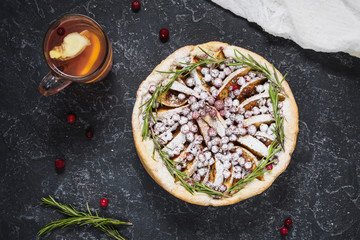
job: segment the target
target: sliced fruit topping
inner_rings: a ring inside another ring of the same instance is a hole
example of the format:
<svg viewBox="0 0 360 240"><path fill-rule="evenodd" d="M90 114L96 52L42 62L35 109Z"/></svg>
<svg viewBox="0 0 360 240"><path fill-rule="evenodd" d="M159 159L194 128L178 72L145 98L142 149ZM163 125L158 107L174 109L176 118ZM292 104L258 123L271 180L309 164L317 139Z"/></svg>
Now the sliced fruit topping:
<svg viewBox="0 0 360 240"><path fill-rule="evenodd" d="M262 123L268 124L274 121L274 119L272 115L270 114L263 114L259 115L253 116L249 118L244 120L244 127L249 127L247 126L253 125L257 127L259 127Z"/></svg>
<svg viewBox="0 0 360 240"><path fill-rule="evenodd" d="M242 76L246 75L251 69L250 67L245 67L247 68L242 68L235 71L225 78L225 79L222 86L219 90L219 98L220 100L224 100L229 94L229 90L235 90L234 87L229 88L231 87L229 86L235 86L239 88L236 82L239 77Z"/></svg>
<svg viewBox="0 0 360 240"><path fill-rule="evenodd" d="M255 92L256 94L256 86L261 84L268 80L264 77L256 77L254 78L249 80L249 81L242 85L241 89L240 90L240 94L238 97L241 103L242 102L247 98L251 97ZM241 76L240 79L242 78ZM237 80L240 81L242 80Z"/></svg>
<svg viewBox="0 0 360 240"><path fill-rule="evenodd" d="M80 33L76 32L71 33L64 37L63 42L60 46L55 46L49 53L50 58L62 60L61 61L69 60L79 55L84 51L86 47L91 45L91 43L87 36L90 33L86 30L85 30Z"/></svg>
<svg viewBox="0 0 360 240"><path fill-rule="evenodd" d="M242 145L248 149L253 153L258 156L263 157L267 157L268 153L268 149L267 148L261 141L254 137L250 135L246 135L238 138L237 141Z"/></svg>

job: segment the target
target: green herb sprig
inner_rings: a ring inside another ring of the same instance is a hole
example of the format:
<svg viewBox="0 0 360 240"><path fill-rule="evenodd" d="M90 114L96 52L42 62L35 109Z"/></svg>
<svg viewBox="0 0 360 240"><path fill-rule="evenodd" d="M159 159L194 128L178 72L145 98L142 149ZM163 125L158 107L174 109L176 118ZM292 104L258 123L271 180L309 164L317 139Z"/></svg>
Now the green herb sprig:
<svg viewBox="0 0 360 240"><path fill-rule="evenodd" d="M234 185L228 189L229 192L234 191L239 191L246 183L250 182L256 178L257 178L263 175L267 172L271 171L272 170L268 170L264 171L265 167L270 164L277 160L271 160L271 159L275 154L281 150L281 146L280 148L279 145L276 141L273 141L269 147L268 156L264 159L260 160L259 164L258 165L254 171L248 174L243 178L241 179Z"/></svg>
<svg viewBox="0 0 360 240"><path fill-rule="evenodd" d="M179 178L178 179L187 190L192 194L196 191L196 192L200 192L215 196L222 196L225 195L221 192L215 190L204 184L196 182L192 178L188 176L183 172L175 168L175 161L171 160L168 156L168 153L162 150L162 146L159 142L158 137L151 131L151 132L154 144L155 144L155 148L158 149L158 150L160 157L164 163L170 173L172 173L175 177ZM189 182L193 182L192 186Z"/></svg>
<svg viewBox="0 0 360 240"><path fill-rule="evenodd" d="M233 63L229 63L230 66L245 65L249 66L253 69L258 71L262 74L276 86L280 89L282 88L282 83L284 80L287 74L285 74L281 80L279 78L276 71L275 67L272 65L273 73L271 72L266 64L262 65L257 61L249 54L246 56L239 51L235 49L234 51L235 57L232 58L237 62Z"/></svg>
<svg viewBox="0 0 360 240"><path fill-rule="evenodd" d="M95 215L92 214L89 208L88 203L86 203L87 212L78 211L71 205L65 205L60 203L56 201L53 197L49 196L49 198L41 198L41 202L47 206L54 207L61 213L70 217L64 219L60 219L52 222L48 224L38 232L38 236L43 236L45 235L54 229L59 228L63 228L72 225L81 225L79 226L87 225L91 225L102 230L105 234L118 240L125 240L120 234L114 227L116 225L133 225L129 222L125 222L114 219L99 217L97 211L95 211Z"/></svg>

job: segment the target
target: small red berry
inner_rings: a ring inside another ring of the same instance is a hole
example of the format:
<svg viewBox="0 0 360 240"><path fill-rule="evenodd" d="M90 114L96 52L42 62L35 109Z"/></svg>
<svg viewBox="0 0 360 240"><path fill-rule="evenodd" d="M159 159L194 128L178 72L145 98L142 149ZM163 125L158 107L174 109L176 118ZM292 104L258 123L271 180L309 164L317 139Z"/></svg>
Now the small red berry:
<svg viewBox="0 0 360 240"><path fill-rule="evenodd" d="M285 227L281 227L280 229L280 233L285 236L286 235L288 234L288 229Z"/></svg>
<svg viewBox="0 0 360 240"><path fill-rule="evenodd" d="M267 170L272 170L273 169L273 165L272 164L268 164L266 167Z"/></svg>
<svg viewBox="0 0 360 240"><path fill-rule="evenodd" d="M141 5L139 1L135 0L136 1L133 1L131 5L134 12L135 11L136 12L140 10Z"/></svg>
<svg viewBox="0 0 360 240"><path fill-rule="evenodd" d="M86 131L86 137L88 138L92 138L93 136L93 130L89 127Z"/></svg>
<svg viewBox="0 0 360 240"><path fill-rule="evenodd" d="M100 201L100 206L103 207L107 207L108 205L108 199L106 198L102 198Z"/></svg>
<svg viewBox="0 0 360 240"><path fill-rule="evenodd" d="M233 85L233 90L241 89L240 88L240 86L238 85Z"/></svg>
<svg viewBox="0 0 360 240"><path fill-rule="evenodd" d="M68 123L72 124L75 123L76 119L76 116L74 114L70 113L69 115L68 113L67 119Z"/></svg>
<svg viewBox="0 0 360 240"><path fill-rule="evenodd" d="M57 29L57 34L61 36L65 34L65 32L64 28L60 27Z"/></svg>
<svg viewBox="0 0 360 240"><path fill-rule="evenodd" d="M162 28L159 32L159 36L161 40L162 41L164 42L168 40L169 36L169 30L165 28Z"/></svg>
<svg viewBox="0 0 360 240"><path fill-rule="evenodd" d="M64 168L65 166L65 161L63 159L59 158L55 160L55 165L56 169L59 169L60 170Z"/></svg>
<svg viewBox="0 0 360 240"><path fill-rule="evenodd" d="M284 223L284 225L288 227L292 225L293 222L291 218L287 218Z"/></svg>

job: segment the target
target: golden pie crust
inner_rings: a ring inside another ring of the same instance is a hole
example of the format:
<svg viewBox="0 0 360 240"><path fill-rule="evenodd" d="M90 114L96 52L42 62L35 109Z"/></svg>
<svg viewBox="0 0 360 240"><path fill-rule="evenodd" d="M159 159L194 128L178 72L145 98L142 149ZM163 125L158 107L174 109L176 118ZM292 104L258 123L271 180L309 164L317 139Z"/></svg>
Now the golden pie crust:
<svg viewBox="0 0 360 240"><path fill-rule="evenodd" d="M169 76L166 74L160 73L156 71L169 71L173 65L178 65L186 57L204 54L199 48L200 47L211 55L217 52L221 46L226 57L234 57L234 50L236 49L246 56L249 54L262 65L267 64L270 70L271 64L262 57L255 53L239 47L220 42L209 42L195 46L186 46L179 49L169 56L158 65L140 86L137 92L136 101L133 109L132 118L133 135L137 151L142 164L150 175L157 183L174 196L187 202L194 204L208 206L220 206L233 204L259 194L268 188L274 181L287 167L290 161L293 152L295 148L298 131L298 109L293 94L288 84L285 80L282 85L283 90L286 96L283 102L284 118L285 116L284 127L284 149L278 156L279 162L272 170L264 174L264 181L256 179L248 183L239 191L234 194L230 197L224 197L220 199L216 199L206 194L196 192L192 194L183 187L180 182L175 182L174 178L165 166L157 152L153 158L153 153L154 145L152 139L142 140L141 132L143 123L142 116L142 110L139 108L144 101L144 97L148 92L148 87L152 84L157 85ZM282 74L277 70L276 71L281 80Z"/></svg>

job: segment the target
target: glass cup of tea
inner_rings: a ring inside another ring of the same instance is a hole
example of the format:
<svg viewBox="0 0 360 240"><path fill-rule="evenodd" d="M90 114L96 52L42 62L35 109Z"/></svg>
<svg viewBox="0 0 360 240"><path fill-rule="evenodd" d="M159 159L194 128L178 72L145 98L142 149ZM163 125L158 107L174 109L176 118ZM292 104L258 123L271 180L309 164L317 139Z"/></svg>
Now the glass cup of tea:
<svg viewBox="0 0 360 240"><path fill-rule="evenodd" d="M58 92L67 86L72 82L90 83L102 80L110 72L113 61L113 56L111 44L106 34L99 24L92 19L86 16L78 14L71 14L63 17L53 22L47 31L43 41L43 54L50 71L42 80L39 86L40 93L46 96L52 95Z"/></svg>

